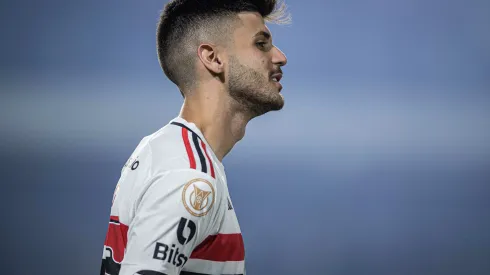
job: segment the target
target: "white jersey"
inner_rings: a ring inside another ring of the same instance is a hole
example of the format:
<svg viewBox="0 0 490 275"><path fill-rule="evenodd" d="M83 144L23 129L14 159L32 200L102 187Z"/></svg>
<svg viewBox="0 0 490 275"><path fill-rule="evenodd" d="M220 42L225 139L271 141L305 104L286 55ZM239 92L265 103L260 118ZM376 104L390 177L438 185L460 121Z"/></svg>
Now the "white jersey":
<svg viewBox="0 0 490 275"><path fill-rule="evenodd" d="M230 199L224 169L199 130L195 125L178 117L155 133L142 139L140 143L122 169L120 178L115 189L107 234L105 240L100 275L150 275L245 274L244 258L245 254L243 241L237 218Z"/></svg>

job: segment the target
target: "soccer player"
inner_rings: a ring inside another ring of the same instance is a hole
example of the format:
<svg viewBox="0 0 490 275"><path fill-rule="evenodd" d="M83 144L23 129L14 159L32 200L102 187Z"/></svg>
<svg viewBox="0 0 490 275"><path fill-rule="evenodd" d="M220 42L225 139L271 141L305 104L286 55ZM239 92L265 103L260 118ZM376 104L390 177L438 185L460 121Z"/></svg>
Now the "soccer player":
<svg viewBox="0 0 490 275"><path fill-rule="evenodd" d="M226 176L222 161L236 143L243 138L247 123L252 119L268 112L282 109L284 102L281 92L282 67L288 62L285 56L273 43L271 33L265 22L283 23L289 20L283 4L270 0L176 0L167 4L161 14L157 29L157 49L159 60L165 74L179 89L184 99L180 114L156 132L143 138L122 169L114 194L104 247L100 274L122 275L231 274L245 274L245 249L239 225L228 190Z"/></svg>

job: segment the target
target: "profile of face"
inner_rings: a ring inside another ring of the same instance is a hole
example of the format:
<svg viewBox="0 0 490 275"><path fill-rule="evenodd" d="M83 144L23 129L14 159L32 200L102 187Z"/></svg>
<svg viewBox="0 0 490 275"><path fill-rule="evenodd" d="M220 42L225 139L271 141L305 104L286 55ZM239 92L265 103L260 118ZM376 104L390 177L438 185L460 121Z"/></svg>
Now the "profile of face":
<svg viewBox="0 0 490 275"><path fill-rule="evenodd" d="M287 64L286 56L278 48L273 45L270 31L265 24L262 16L258 13L241 13L238 15L241 22L234 31L233 36L233 49L230 53L228 60L227 80L230 96L250 112L254 116L258 116L270 111L280 110L284 105L284 99L281 93L282 86L279 82L282 77L282 72L281 67Z"/></svg>

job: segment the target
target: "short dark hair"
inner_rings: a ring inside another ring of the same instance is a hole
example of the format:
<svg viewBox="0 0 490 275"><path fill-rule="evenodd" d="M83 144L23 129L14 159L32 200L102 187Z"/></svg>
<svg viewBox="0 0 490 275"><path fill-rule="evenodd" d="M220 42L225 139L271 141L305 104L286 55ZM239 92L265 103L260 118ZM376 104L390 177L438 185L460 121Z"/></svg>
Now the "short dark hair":
<svg viewBox="0 0 490 275"><path fill-rule="evenodd" d="M181 88L186 88L192 85L195 78L194 66L195 58L195 50L203 38L219 39L222 43L227 35L223 35L223 31L229 31L232 24L222 24L229 20L236 20L236 14L243 12L257 12L262 15L265 21L282 24L290 21L290 16L285 11L285 4L279 0L173 0L166 4L161 13L157 28L157 51L160 64L166 76L174 83Z"/></svg>

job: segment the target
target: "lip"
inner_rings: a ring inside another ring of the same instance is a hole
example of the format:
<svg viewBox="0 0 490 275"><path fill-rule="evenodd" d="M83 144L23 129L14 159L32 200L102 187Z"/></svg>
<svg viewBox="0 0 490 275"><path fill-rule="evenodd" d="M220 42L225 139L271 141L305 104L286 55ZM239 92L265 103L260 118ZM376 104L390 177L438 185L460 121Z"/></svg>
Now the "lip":
<svg viewBox="0 0 490 275"><path fill-rule="evenodd" d="M282 89L283 88L281 83L278 82L274 82L275 85L279 90L280 93Z"/></svg>
<svg viewBox="0 0 490 275"><path fill-rule="evenodd" d="M282 79L283 75L282 73L276 73L271 75L271 79L276 78L277 78L277 82L278 82Z"/></svg>
<svg viewBox="0 0 490 275"><path fill-rule="evenodd" d="M281 83L280 82L281 78L282 80L283 74L281 73L275 73L271 75L271 80L278 89L279 91L279 93L282 89L283 88ZM276 81L272 81L273 78L275 78L278 80Z"/></svg>

